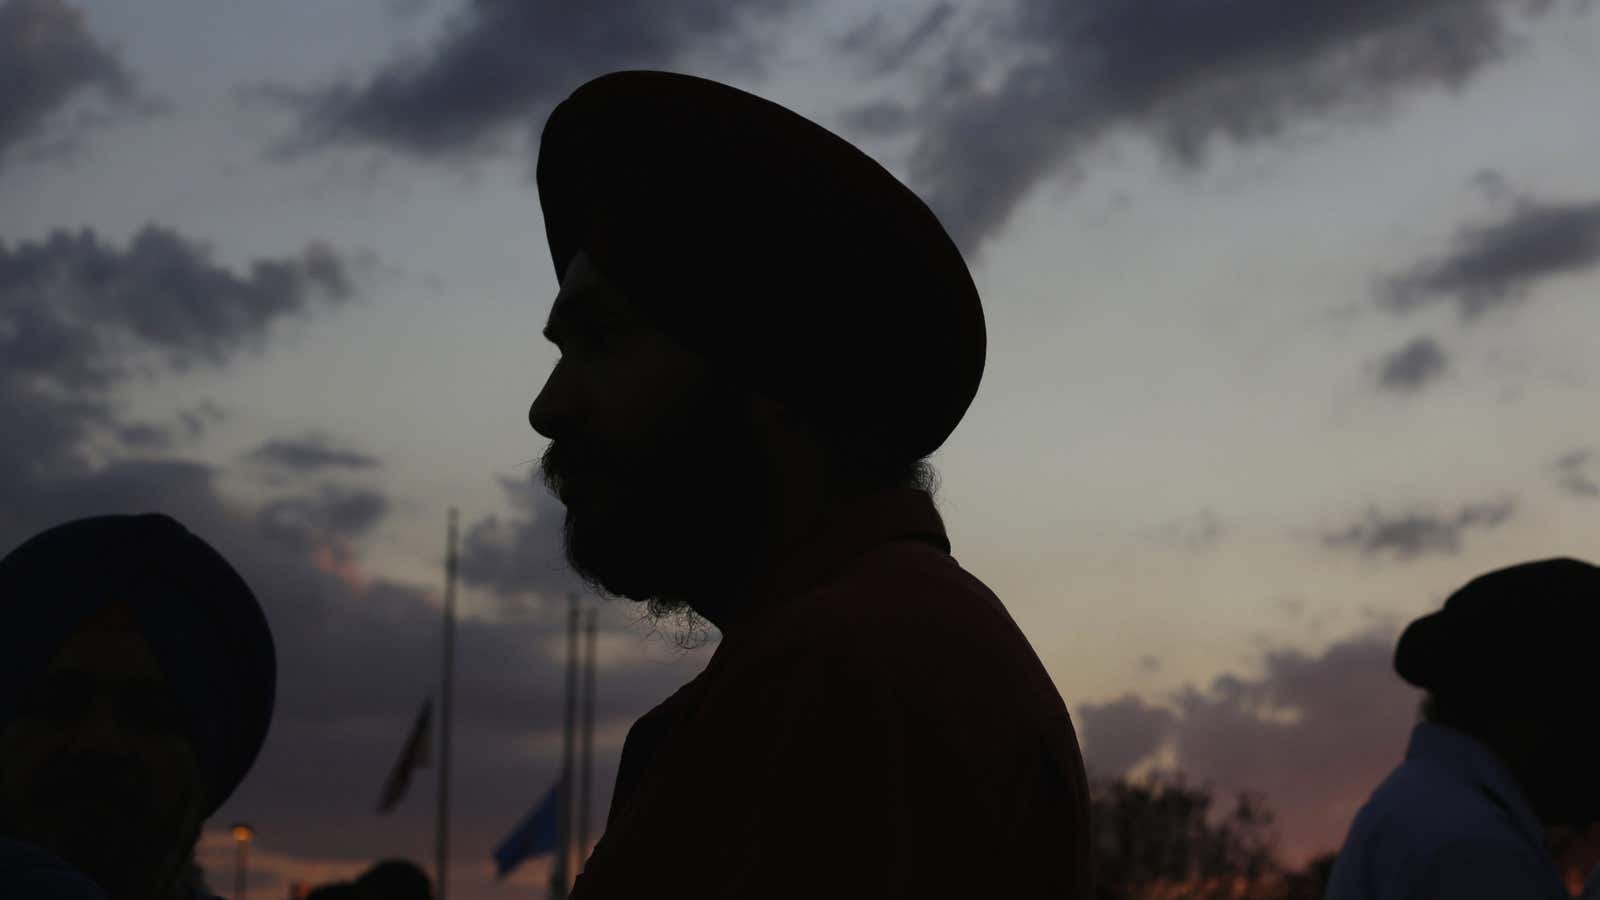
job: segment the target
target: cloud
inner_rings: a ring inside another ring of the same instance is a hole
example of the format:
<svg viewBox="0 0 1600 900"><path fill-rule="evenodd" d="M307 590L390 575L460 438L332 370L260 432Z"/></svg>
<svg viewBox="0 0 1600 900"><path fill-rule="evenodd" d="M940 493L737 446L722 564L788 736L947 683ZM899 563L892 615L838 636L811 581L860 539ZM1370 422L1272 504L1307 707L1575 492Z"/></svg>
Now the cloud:
<svg viewBox="0 0 1600 900"><path fill-rule="evenodd" d="M210 426L225 420L229 413L213 400L205 399L196 405L179 413L179 421L187 437L191 439L199 438Z"/></svg>
<svg viewBox="0 0 1600 900"><path fill-rule="evenodd" d="M1152 531L1150 535L1155 542L1197 552L1212 548L1221 540L1226 530L1222 520L1208 507L1189 517L1170 522Z"/></svg>
<svg viewBox="0 0 1600 900"><path fill-rule="evenodd" d="M245 347L261 347L273 325L352 295L346 261L317 245L296 257L257 260L244 276L210 262L203 247L161 227L147 226L123 250L102 242L93 231L57 231L41 242L0 243L0 421L6 422L6 439L0 442L0 501L0 534L15 509L27 510L26 497L46 486L89 477L104 440L158 449L167 427L119 420L114 390L130 380L196 364L225 365ZM204 401L179 416L187 435L195 437L224 414L213 402Z"/></svg>
<svg viewBox="0 0 1600 900"><path fill-rule="evenodd" d="M103 242L92 229L55 231L42 241L0 245L0 340L13 370L26 369L75 389L101 385L119 376L113 361L139 350L157 350L167 364L182 369L199 362L221 365L244 347L261 346L272 323L307 311L318 301L338 303L354 294L352 262L323 244L312 243L297 257L257 259L243 275L211 262L209 248L162 226L146 225L121 249Z"/></svg>
<svg viewBox="0 0 1600 900"><path fill-rule="evenodd" d="M1284 649L1265 652L1259 676L1218 675L1204 690L1190 685L1157 703L1130 696L1104 704L1088 704L1074 711L1090 763L1107 774L1122 774L1161 748L1169 751L1175 767L1199 781L1209 781L1228 792L1243 790L1263 793L1275 814L1284 849L1298 859L1337 847L1358 807L1401 758L1420 695L1394 675L1391 667L1392 639L1371 633L1336 642L1318 656Z"/></svg>
<svg viewBox="0 0 1600 900"><path fill-rule="evenodd" d="M563 548L564 507L542 484L535 469L522 479L500 479L501 486L514 513L509 519L490 515L465 529L460 557L459 569L463 582L490 590L505 603L516 605L537 597L552 601L571 593L588 594L588 589L566 563Z"/></svg>
<svg viewBox="0 0 1600 900"><path fill-rule="evenodd" d="M1442 375L1448 367L1447 356L1433 337L1423 336L1414 339L1385 357L1378 376L1379 385L1385 389L1397 392L1415 392Z"/></svg>
<svg viewBox="0 0 1600 900"><path fill-rule="evenodd" d="M261 508L260 517L264 533L275 535L293 544L309 548L315 535L328 535L358 537L370 532L388 513L391 504L383 493L369 489L323 485L318 493L275 499Z"/></svg>
<svg viewBox="0 0 1600 900"><path fill-rule="evenodd" d="M1600 201L1551 203L1522 199L1499 222L1465 226L1457 233L1452 250L1443 257L1423 262L1387 280L1380 291L1380 303L1398 314L1441 302L1454 301L1463 317L1470 320L1497 308L1511 307L1525 300L1533 286L1557 276L1600 268Z"/></svg>
<svg viewBox="0 0 1600 900"><path fill-rule="evenodd" d="M108 427L125 450L153 453L169 452L183 441L191 442L200 438L211 425L225 418L225 412L211 400L204 400L191 408L182 410L169 422L140 421L111 423Z"/></svg>
<svg viewBox="0 0 1600 900"><path fill-rule="evenodd" d="M884 15L880 12L833 41L834 50L841 53L871 59L875 75L884 75L901 69L911 57L916 55L946 30L957 10L953 3L945 0L932 6L904 35L891 35L892 29Z"/></svg>
<svg viewBox="0 0 1600 900"><path fill-rule="evenodd" d="M1530 0L1421 0L1412 3L1324 0L1286 4L1272 0L1175 4L1154 0L1016 0L995 8L973 28L957 28L930 73L919 77L924 88L894 115L881 99L870 118L915 136L909 174L962 246L973 253L1003 226L1013 210L1036 184L1059 174L1076 174L1086 150L1113 130L1128 129L1151 136L1181 165L1197 165L1220 140L1243 144L1272 139L1313 120L1368 118L1384 113L1403 95L1430 88L1458 89L1480 71L1505 57L1513 47L1512 13L1542 14L1560 3ZM869 71L896 50L866 40Z"/></svg>
<svg viewBox="0 0 1600 900"><path fill-rule="evenodd" d="M333 446L327 436L313 433L295 438L274 438L262 444L248 454L246 458L255 462L301 474L308 474L330 469L343 469L356 470L376 468L381 462L374 456Z"/></svg>
<svg viewBox="0 0 1600 900"><path fill-rule="evenodd" d="M256 825L262 850L289 859L368 860L410 851L429 830L432 806L414 795L392 816L377 818L371 809L419 705L439 683L439 586L406 584L371 568L364 551L381 533L395 502L382 488L290 480L258 501L228 491L229 470L172 455L160 439L201 431L227 414L208 399L188 404L173 425L129 419L116 402L123 388L189 364L227 366L246 348L264 345L281 321L303 318L353 292L342 261L324 252L254 263L244 275L210 263L199 246L161 229L147 229L124 249L109 247L88 231L0 249L0 497L0 554L43 529L73 518L119 512L165 511L213 544L234 564L260 598L275 637L279 664L277 713L256 769L216 820L247 819ZM457 883L465 892L489 890L483 860L554 778L561 713L565 604L528 603L517 619L462 617L457 626L455 828ZM665 650L630 628L626 607L605 606L601 616L595 804L604 810L626 726L703 667L707 654ZM432 783L426 775L411 790L422 795Z"/></svg>
<svg viewBox="0 0 1600 900"><path fill-rule="evenodd" d="M1453 515L1441 515L1429 512L1382 513L1375 509L1368 511L1365 520L1338 531L1325 533L1321 538L1324 546L1334 549L1354 549L1367 556L1390 554L1403 562L1427 555L1454 555L1460 551L1464 533L1471 530L1490 530L1508 521L1515 514L1516 504L1510 498L1464 505Z"/></svg>
<svg viewBox="0 0 1600 900"><path fill-rule="evenodd" d="M759 68L749 31L755 24L776 19L805 4L807 0L689 0L671 3L631 0L603 4L534 3L478 0L457 16L426 52L392 59L362 82L342 82L311 89L268 87L257 92L297 111L297 132L278 149L289 156L337 144L373 145L425 158L454 158L481 154L514 129L533 130L551 106L588 78L616 69L673 67L695 54L721 54L741 69Z"/></svg>
<svg viewBox="0 0 1600 900"><path fill-rule="evenodd" d="M84 128L104 118L88 113L71 124L54 121L71 100L93 89L113 109L150 113L159 105L140 95L135 79L112 50L88 33L81 12L61 0L8 0L0 5L0 168L11 153L29 143L40 142L38 153L71 150ZM52 125L60 126L52 136Z"/></svg>
<svg viewBox="0 0 1600 900"><path fill-rule="evenodd" d="M1109 703L1084 705L1075 718L1077 731L1082 741L1087 765L1093 772L1114 775L1125 773L1158 751L1169 738L1178 719L1172 711L1146 702L1133 695L1127 695Z"/></svg>
<svg viewBox="0 0 1600 900"><path fill-rule="evenodd" d="M174 516L219 549L238 569L261 600L275 637L279 662L278 703L271 734L254 771L215 821L247 819L256 826L263 847L290 860L368 860L396 854L418 856L416 836L430 833L432 772L424 773L399 811L379 818L371 810L419 705L438 685L440 619L436 585L421 589L363 569L361 548L389 504L374 492L339 488L269 498L259 505L229 500L220 489L225 473L213 466L173 459L115 461L47 481L0 473L0 553L42 528L79 516L113 512L162 511ZM454 810L455 858L460 886L490 882L480 863L553 779L558 763L564 663L560 656L566 619L565 604L532 607L517 621L464 617L457 623ZM655 653L616 607L606 606L601 617L602 653L597 703L596 820L602 822L623 733L633 720L693 675L704 663L706 653ZM343 539L349 554L344 568L327 566L328 540Z"/></svg>
<svg viewBox="0 0 1600 900"><path fill-rule="evenodd" d="M1593 450L1588 448L1580 448L1563 455L1551 465L1556 472L1559 487L1569 495L1586 499L1600 497L1600 482L1589 472L1589 466L1595 456Z"/></svg>

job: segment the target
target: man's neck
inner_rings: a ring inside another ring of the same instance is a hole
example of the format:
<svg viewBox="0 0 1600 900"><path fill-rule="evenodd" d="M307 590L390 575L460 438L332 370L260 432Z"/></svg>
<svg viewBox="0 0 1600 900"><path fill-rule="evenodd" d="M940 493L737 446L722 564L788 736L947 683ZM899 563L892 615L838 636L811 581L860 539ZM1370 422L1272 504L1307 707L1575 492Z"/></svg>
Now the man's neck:
<svg viewBox="0 0 1600 900"><path fill-rule="evenodd" d="M724 605L715 616L705 616L725 635L738 632L752 605L769 598L762 596L798 574L808 565L819 534L831 527L855 496L815 479L796 479L772 490L769 497L767 518L759 525L759 537L743 576L737 580Z"/></svg>

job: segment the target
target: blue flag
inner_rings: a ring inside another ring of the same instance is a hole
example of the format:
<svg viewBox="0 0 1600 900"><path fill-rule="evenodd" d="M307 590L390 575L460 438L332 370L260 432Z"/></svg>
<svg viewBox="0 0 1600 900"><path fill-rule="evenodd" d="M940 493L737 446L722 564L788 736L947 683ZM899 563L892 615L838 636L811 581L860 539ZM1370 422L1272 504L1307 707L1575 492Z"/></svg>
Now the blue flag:
<svg viewBox="0 0 1600 900"><path fill-rule="evenodd" d="M538 805L493 852L497 866L497 876L502 878L524 860L557 850L560 840L562 808L562 782L558 779Z"/></svg>

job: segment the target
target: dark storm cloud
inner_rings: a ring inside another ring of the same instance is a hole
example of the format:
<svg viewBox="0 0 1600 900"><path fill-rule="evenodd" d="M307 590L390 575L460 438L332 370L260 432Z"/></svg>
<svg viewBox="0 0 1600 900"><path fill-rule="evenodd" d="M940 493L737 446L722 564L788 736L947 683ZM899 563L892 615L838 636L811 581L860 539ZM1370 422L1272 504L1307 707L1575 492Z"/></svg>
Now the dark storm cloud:
<svg viewBox="0 0 1600 900"><path fill-rule="evenodd" d="M1379 385L1385 389L1398 392L1415 392L1443 374L1448 366L1446 354L1432 337L1423 336L1416 338L1384 358L1378 376Z"/></svg>
<svg viewBox="0 0 1600 900"><path fill-rule="evenodd" d="M1600 201L1549 203L1522 200L1503 218L1490 224L1466 226L1457 233L1452 251L1438 259L1426 261L1386 282L1380 300L1392 311L1405 312L1440 302L1454 302L1464 317L1470 319L1497 308L1511 306L1525 299L1530 289L1549 278L1600 268Z"/></svg>
<svg viewBox="0 0 1600 900"><path fill-rule="evenodd" d="M425 157L462 156L483 150L513 129L532 129L553 104L588 78L614 69L671 67L693 54L725 54L747 69L757 65L748 34L754 24L779 18L810 0L690 0L672 3L638 0L595 4L512 2L508 0L478 0L465 8L426 52L393 59L366 79L307 90L278 87L265 89L267 95L289 104L298 114L297 133L279 149L292 154L335 144L369 144Z"/></svg>
<svg viewBox="0 0 1600 900"><path fill-rule="evenodd" d="M1379 0L1313 0L1289 4L1273 0L1171 3L1166 0L1013 0L986 19L983 39L971 39L972 29L953 29L959 36L941 53L937 71L922 78L925 89L896 115L880 100L870 118L889 126L902 125L916 134L909 175L963 246L973 252L998 230L1032 187L1059 173L1072 174L1083 153L1106 133L1124 128L1150 134L1180 164L1196 164L1219 140L1247 143L1273 138L1304 122L1334 116L1343 121L1382 113L1405 94L1428 88L1457 89L1482 69L1506 56L1514 44L1513 13L1540 14L1563 4L1538 0L1419 0L1407 4Z"/></svg>
<svg viewBox="0 0 1600 900"><path fill-rule="evenodd" d="M381 463L375 456L334 446L327 436L312 433L300 437L271 439L250 452L246 457L251 461L303 474L315 473L330 469L362 470L378 467Z"/></svg>
<svg viewBox="0 0 1600 900"><path fill-rule="evenodd" d="M1175 753L1177 768L1198 780L1212 782L1227 791L1246 790L1264 793L1276 814L1285 846L1296 854L1335 849L1356 809L1402 756L1420 695L1391 672L1392 639L1367 634L1336 643L1318 656L1280 649L1266 653L1258 676L1221 675L1204 689L1185 687L1161 705L1129 696L1107 704L1089 704L1075 710L1091 765L1104 774L1117 774L1163 746Z"/></svg>
<svg viewBox="0 0 1600 900"><path fill-rule="evenodd" d="M66 133L50 134L56 116L73 98L96 91L113 108L148 111L154 108L153 102L140 96L135 80L113 51L88 32L81 11L60 0L8 0L0 4L0 170L12 151L39 138L69 150L77 129L68 123ZM81 126L95 121L90 115L76 124Z"/></svg>
<svg viewBox="0 0 1600 900"><path fill-rule="evenodd" d="M1514 500L1503 499L1464 505L1453 516L1426 512L1383 513L1375 509L1369 510L1364 521L1322 536L1323 545L1333 549L1354 549L1368 556L1390 555L1405 562L1426 555L1453 555L1459 552L1466 532L1474 530L1490 530L1503 524L1514 515L1516 507Z"/></svg>
<svg viewBox="0 0 1600 900"><path fill-rule="evenodd" d="M1600 497L1600 482L1591 471L1591 465L1596 458L1592 449L1580 448L1563 455L1555 461L1552 467L1556 474L1559 487L1569 495L1586 499Z"/></svg>
<svg viewBox="0 0 1600 900"><path fill-rule="evenodd" d="M584 595L589 591L564 561L562 538L565 509L540 482L537 470L531 470L525 478L499 480L514 514L507 518L492 516L480 520L465 529L459 567L464 582L492 591L504 602L517 604L531 597L558 599L573 591Z"/></svg>

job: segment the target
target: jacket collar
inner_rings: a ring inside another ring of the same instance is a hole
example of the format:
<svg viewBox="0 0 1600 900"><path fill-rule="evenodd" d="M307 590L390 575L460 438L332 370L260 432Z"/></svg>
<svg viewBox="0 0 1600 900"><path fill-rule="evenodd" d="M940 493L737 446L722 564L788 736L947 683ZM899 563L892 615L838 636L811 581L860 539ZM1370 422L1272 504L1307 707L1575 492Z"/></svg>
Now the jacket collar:
<svg viewBox="0 0 1600 900"><path fill-rule="evenodd" d="M1423 721L1414 726L1405 759L1422 761L1483 792L1498 806L1507 812L1520 833L1542 851L1547 854L1544 825L1535 813L1531 804L1507 767L1482 741L1456 729L1436 723Z"/></svg>
<svg viewBox="0 0 1600 900"><path fill-rule="evenodd" d="M747 628L769 610L831 578L855 558L880 545L903 540L923 541L949 554L950 546L946 531L929 494L916 489L893 489L866 495L842 505L811 528L806 537L786 547L752 579L738 618L740 629Z"/></svg>

